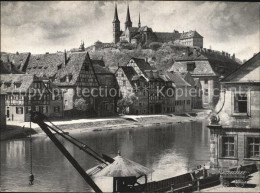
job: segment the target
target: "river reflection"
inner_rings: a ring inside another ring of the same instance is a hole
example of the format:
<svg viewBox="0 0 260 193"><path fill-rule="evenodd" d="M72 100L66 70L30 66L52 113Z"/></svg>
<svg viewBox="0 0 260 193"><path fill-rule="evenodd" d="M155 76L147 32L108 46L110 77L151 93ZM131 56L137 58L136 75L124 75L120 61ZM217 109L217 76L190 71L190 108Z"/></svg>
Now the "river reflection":
<svg viewBox="0 0 260 193"><path fill-rule="evenodd" d="M116 156L118 150L121 152L122 156L155 170L152 176L152 180L160 180L182 174L194 168L198 165L208 162L209 158L209 133L204 123L197 122L174 125L157 126L146 128L102 131L83 134L75 134L74 136L87 144L100 153L104 153L112 157ZM1 185L2 191L53 191L66 192L71 191L76 192L91 191L90 188L76 171L50 140L45 136L33 138L33 172L35 176L35 183L32 187L28 185L28 177L30 169L29 154L29 139L25 139L1 142ZM91 168L99 163L83 152L66 141L61 139L63 144L76 159L85 170ZM99 178L95 180L103 191L112 191L112 178Z"/></svg>

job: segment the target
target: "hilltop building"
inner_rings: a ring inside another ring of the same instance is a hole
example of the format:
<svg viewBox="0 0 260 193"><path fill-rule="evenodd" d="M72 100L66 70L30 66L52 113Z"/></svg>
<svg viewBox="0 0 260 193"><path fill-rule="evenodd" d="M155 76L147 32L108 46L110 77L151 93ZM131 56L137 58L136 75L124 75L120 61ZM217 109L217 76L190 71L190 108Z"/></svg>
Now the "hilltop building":
<svg viewBox="0 0 260 193"><path fill-rule="evenodd" d="M229 55L224 52L220 53L209 49L195 49L197 48L192 49L188 47L183 55L176 59L174 63L168 70L169 71L184 73L189 72L194 79L199 78L203 93L202 98L202 104L204 108L215 106L218 101L219 97L218 93L220 88L219 80L223 78L233 71L237 69L240 65L233 59Z"/></svg>
<svg viewBox="0 0 260 193"><path fill-rule="evenodd" d="M124 42L126 42L134 44L139 44L143 45L144 44L148 45L152 42L174 42L185 45L192 46L196 46L202 48L203 46L203 38L198 32L194 31L180 33L176 30L173 30L173 32L153 32L152 28L151 28L147 26L142 26L141 23L140 12L139 15L138 27L133 27L130 15L129 4L127 7L126 21L125 22L124 30L121 30L120 26L120 22L118 16L117 5L115 5L114 18L112 24L113 22L113 43Z"/></svg>
<svg viewBox="0 0 260 193"><path fill-rule="evenodd" d="M254 163L257 165L258 169L260 169L260 123L259 119L260 115L260 76L259 78L260 70L260 53L258 53L232 73L224 78L221 82L222 88L219 101L215 109L216 114L212 119L211 124L208 126L210 130L210 162L212 167L221 168L227 168Z"/></svg>

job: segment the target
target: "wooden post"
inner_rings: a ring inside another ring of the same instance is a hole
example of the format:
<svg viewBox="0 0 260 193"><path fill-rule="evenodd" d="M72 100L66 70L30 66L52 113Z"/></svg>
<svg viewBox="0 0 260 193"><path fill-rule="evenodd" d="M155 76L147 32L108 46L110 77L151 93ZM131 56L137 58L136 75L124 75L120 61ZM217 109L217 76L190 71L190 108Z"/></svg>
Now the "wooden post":
<svg viewBox="0 0 260 193"><path fill-rule="evenodd" d="M200 191L200 181L201 180L197 179L197 191Z"/></svg>

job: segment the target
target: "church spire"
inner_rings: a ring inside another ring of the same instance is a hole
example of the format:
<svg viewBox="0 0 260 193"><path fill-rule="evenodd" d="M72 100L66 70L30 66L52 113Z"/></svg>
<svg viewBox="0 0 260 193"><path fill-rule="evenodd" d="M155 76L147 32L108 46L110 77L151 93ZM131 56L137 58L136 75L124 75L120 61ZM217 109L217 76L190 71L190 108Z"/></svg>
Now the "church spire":
<svg viewBox="0 0 260 193"><path fill-rule="evenodd" d="M139 14L139 19L138 26L140 29L141 25L140 16L140 11Z"/></svg>
<svg viewBox="0 0 260 193"><path fill-rule="evenodd" d="M129 5L127 5L127 12L125 25L125 29L127 29L127 27L132 27L132 22L130 16Z"/></svg>
<svg viewBox="0 0 260 193"><path fill-rule="evenodd" d="M115 7L114 18L113 22L119 22L117 8L117 4L115 4Z"/></svg>

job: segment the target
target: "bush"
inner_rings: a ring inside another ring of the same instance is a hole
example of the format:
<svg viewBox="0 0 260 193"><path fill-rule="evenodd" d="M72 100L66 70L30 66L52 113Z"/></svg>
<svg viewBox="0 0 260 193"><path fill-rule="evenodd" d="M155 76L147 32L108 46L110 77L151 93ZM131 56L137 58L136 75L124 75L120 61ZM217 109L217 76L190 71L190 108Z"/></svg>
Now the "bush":
<svg viewBox="0 0 260 193"><path fill-rule="evenodd" d="M159 42L153 42L149 44L149 48L156 51L157 50L161 47L162 47L163 44Z"/></svg>

